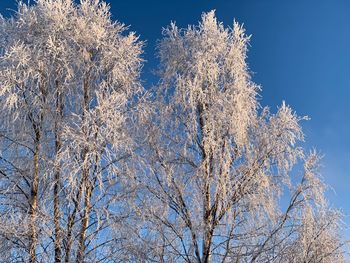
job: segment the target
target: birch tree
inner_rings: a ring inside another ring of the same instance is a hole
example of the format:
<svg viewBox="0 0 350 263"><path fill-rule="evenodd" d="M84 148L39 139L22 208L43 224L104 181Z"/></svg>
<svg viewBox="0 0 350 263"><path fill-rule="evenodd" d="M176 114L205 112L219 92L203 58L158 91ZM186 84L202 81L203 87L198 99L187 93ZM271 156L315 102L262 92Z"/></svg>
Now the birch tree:
<svg viewBox="0 0 350 263"><path fill-rule="evenodd" d="M141 91L139 76L142 61L140 57L142 45L134 33L125 33L126 27L122 24L111 20L108 6L104 2L83 0L77 5L71 0L38 0L31 6L20 3L15 17L1 20L2 47L0 77L0 104L2 108L0 169L1 173L1 221L2 227L0 235L2 239L1 248L9 261L49 262L67 262L106 261L111 259L123 232L122 226L129 213L127 199L132 196L135 187L126 180L130 165L128 161L133 153L134 146L131 135L133 116L137 109L136 101Z"/></svg>
<svg viewBox="0 0 350 263"><path fill-rule="evenodd" d="M48 231L49 213L45 205L46 200L39 197L48 194L49 178L51 173L50 156L55 153L51 150L55 146L52 139L53 133L53 126L57 126L56 115L56 109L51 105L56 105L56 98L59 93L55 86L65 74L68 79L70 74L62 67L57 67L58 60L55 56L54 50L50 47L50 40L58 34L58 29L44 13L43 7L32 8L20 3L18 7L17 17L8 20L2 19L2 39L3 37L1 64L1 102L3 115L1 136L2 150L2 182L6 187L2 193L5 201L17 195L20 203L12 202L7 203L2 212L2 222L4 227L1 235L18 245L13 247L17 256L19 250L29 254L29 262L37 262L37 246L46 239L50 233L42 233ZM48 15L52 15L53 8L48 10ZM42 245L39 253L43 252L44 246ZM57 195L57 185L55 191ZM30 226L26 230L25 226Z"/></svg>
<svg viewBox="0 0 350 263"><path fill-rule="evenodd" d="M159 43L160 83L150 99L140 84L142 42L121 23L112 21L108 5L99 0L37 0L31 5L20 3L14 17L0 20L0 108L0 261L5 262L289 262L344 262L343 243L338 233L341 215L339 211L330 208L324 196L326 188L318 172L319 155L315 152L307 152L300 146L304 138L300 124L307 117L299 117L284 101L275 114L260 106L257 99L260 88L251 79L246 60L249 37L236 21L231 29L216 21L214 12L204 13L199 25L179 30L174 23L164 30L164 37Z"/></svg>
<svg viewBox="0 0 350 263"><path fill-rule="evenodd" d="M266 107L261 109L257 99L260 88L252 81L246 60L249 39L242 26L235 21L231 29L216 21L214 11L203 14L199 25L180 30L174 23L163 30L164 37L159 43L160 70L161 82L156 91L155 105L157 109L148 129L149 147L144 151L149 169L145 174L144 183L147 190L150 207L144 214L146 234L142 236L147 242L150 260L158 262L344 262L341 249L342 243L337 233L340 215L338 211L330 209L324 197L325 186L317 173L318 155L314 152L308 153L300 146L304 138L300 123L308 117L299 117L284 101L275 114Z"/></svg>

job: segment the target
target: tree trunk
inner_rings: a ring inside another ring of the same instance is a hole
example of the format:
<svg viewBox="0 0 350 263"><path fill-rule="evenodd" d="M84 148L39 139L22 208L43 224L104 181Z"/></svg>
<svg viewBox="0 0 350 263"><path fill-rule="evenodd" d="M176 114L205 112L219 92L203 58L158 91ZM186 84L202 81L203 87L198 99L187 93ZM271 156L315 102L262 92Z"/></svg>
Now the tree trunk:
<svg viewBox="0 0 350 263"><path fill-rule="evenodd" d="M210 252L211 245L213 232L212 223L211 199L211 190L212 164L212 155L206 144L204 137L207 136L208 131L206 131L205 123L206 121L204 116L204 112L208 105L198 104L197 107L199 118L199 123L201 134L201 142L202 154L203 162L205 163L204 167L204 171L203 200L203 218L204 230L202 242L202 263L210 263L211 259Z"/></svg>
<svg viewBox="0 0 350 263"><path fill-rule="evenodd" d="M91 205L91 199L92 187L91 183L88 179L86 182L86 187L84 201L84 211L83 215L81 228L80 235L78 253L76 262L79 263L83 263L84 261L84 256L86 248L85 243L87 231L89 224L89 220Z"/></svg>
<svg viewBox="0 0 350 263"><path fill-rule="evenodd" d="M66 248L65 259L65 263L69 263L70 261L70 254L73 241L72 239L74 222L75 222L76 214L79 209L79 202L82 189L82 186L80 186L76 195L75 199L73 198L74 205L74 209L72 213L70 214L69 214L67 226Z"/></svg>
<svg viewBox="0 0 350 263"><path fill-rule="evenodd" d="M212 237L212 222L211 203L210 182L210 166L209 161L211 160L206 160L207 164L206 165L206 177L204 189L204 200L203 204L204 208L203 218L204 224L203 245L203 252L202 263L210 263L210 252Z"/></svg>
<svg viewBox="0 0 350 263"><path fill-rule="evenodd" d="M55 240L54 244L55 250L55 261L56 263L60 263L61 261L61 236L60 217L60 209L59 194L59 190L60 172L56 170L55 176L54 195L54 215L55 235Z"/></svg>
<svg viewBox="0 0 350 263"><path fill-rule="evenodd" d="M54 199L54 214L55 236L54 248L55 250L55 263L60 263L62 259L61 241L62 241L60 221L61 221L60 208L60 200L59 196L60 190L60 177L61 171L59 162L55 164ZM63 106L62 95L59 89L58 83L56 81L56 88L57 92L56 99L56 110L58 115L55 120L55 144L56 158L59 153L61 149L61 145L60 128L59 126L62 120L63 114Z"/></svg>
<svg viewBox="0 0 350 263"><path fill-rule="evenodd" d="M31 187L30 204L29 217L30 215L29 236L29 263L36 263L37 260L36 255L36 248L38 236L36 223L38 206L38 195L39 173L39 166L40 144L40 139L41 135L39 130L36 128L35 148L34 151L33 166L34 166L32 183Z"/></svg>
<svg viewBox="0 0 350 263"><path fill-rule="evenodd" d="M89 165L86 160L88 152L88 148L84 148L82 154L82 159L84 163L83 165L81 185L85 191L84 202L84 210L81 225L81 229L79 235L79 242L76 261L78 263L84 263L84 256L86 247L85 245L87 229L88 228L90 211L91 207L91 200L90 202L91 194L91 183L89 180ZM90 91L89 80L90 74L90 70L88 70L85 75L83 85L84 99L83 103L82 124L83 124L82 129L84 135L88 139L88 128L85 123L85 112L89 111Z"/></svg>

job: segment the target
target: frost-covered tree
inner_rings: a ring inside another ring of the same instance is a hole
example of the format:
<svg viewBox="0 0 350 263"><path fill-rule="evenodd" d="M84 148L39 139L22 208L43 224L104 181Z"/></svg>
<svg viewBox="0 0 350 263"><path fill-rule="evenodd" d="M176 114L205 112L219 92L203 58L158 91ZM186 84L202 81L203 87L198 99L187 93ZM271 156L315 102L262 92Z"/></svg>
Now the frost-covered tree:
<svg viewBox="0 0 350 263"><path fill-rule="evenodd" d="M6 262L79 262L108 261L115 256L125 239L123 225L131 211L126 201L134 194L134 187L126 178L132 166L129 161L134 149L131 132L140 92L139 75L142 61L140 57L142 44L133 33L125 33L125 25L111 20L108 6L102 1L82 0L77 4L70 0L38 0L32 5L19 3L17 15L9 19L1 18L0 97L1 112L0 149L0 194L1 198L0 217L0 250Z"/></svg>
<svg viewBox="0 0 350 263"><path fill-rule="evenodd" d="M173 24L164 31L164 39L159 42L160 71L161 81L150 100L146 100L140 82L142 42L122 24L111 20L109 8L103 1L93 0L37 0L31 5L20 3L14 17L0 21L0 261L5 262L227 262L343 262L342 243L338 233L340 212L330 209L324 197L325 187L317 171L319 156L314 152L307 154L300 144L303 138L299 117L284 102L274 114L267 108L260 108L257 99L259 87L252 82L246 62L247 45L250 39L236 21L231 29L217 22L213 12L203 14L201 24L181 30Z"/></svg>
<svg viewBox="0 0 350 263"><path fill-rule="evenodd" d="M178 29L174 23L164 30L164 37L159 44L160 69L161 83L156 91L155 113L148 129L149 146L143 150L148 167L142 180L148 193L144 202L150 204L143 214L145 221L142 238L146 240L142 257L159 262L345 262L341 250L342 243L337 234L340 213L329 208L324 198L325 187L317 173L318 155L312 151L309 155L300 145L304 138L299 122L307 117L299 117L283 102L276 113L271 113L268 108L260 108L257 98L258 86L252 82L246 60L249 38L242 27L235 21L232 28L226 28L216 20L214 12L204 13L199 26L190 26L186 29Z"/></svg>
<svg viewBox="0 0 350 263"><path fill-rule="evenodd" d="M19 207L16 202L10 202L3 207L1 220L3 227L2 236L18 245L13 247L15 256L18 257L21 251L30 255L30 262L36 262L36 248L41 239L41 232L50 232L46 225L48 212L43 200L39 197L48 194L43 190L49 187L47 180L51 173L50 164L50 155L54 154L52 149L57 147L54 144L53 133L58 134L53 129L57 128L58 114L56 108L61 102L58 85L60 81L64 81L69 78L69 74L63 66L57 67L59 62L56 58L55 50L51 47L52 41L59 33L57 28L48 16L39 11L39 7L35 9L20 4L17 17L8 20L2 19L1 24L2 41L1 68L1 104L3 113L1 126L1 154L2 184L6 187L2 193L3 200L12 199L14 195L19 202ZM52 10L47 10L49 16ZM60 60L64 61L63 54Z"/></svg>

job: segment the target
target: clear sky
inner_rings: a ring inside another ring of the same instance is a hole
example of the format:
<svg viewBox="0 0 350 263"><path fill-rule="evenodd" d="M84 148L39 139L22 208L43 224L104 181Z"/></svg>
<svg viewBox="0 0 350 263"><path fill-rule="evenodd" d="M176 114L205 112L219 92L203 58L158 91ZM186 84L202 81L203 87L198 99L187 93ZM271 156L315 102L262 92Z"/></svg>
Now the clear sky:
<svg viewBox="0 0 350 263"><path fill-rule="evenodd" d="M140 38L147 41L144 58L148 61L145 66L143 76L147 87L156 79L151 72L156 66L154 51L156 40L161 37L161 28L166 26L173 20L181 27L185 27L189 24L197 24L202 12L215 9L219 20L229 27L234 18L240 23L244 23L247 33L252 35L248 61L253 74L253 80L263 87L261 105L270 105L273 112L283 99L300 115L308 115L312 119L303 125L308 148L314 147L324 154L322 173L327 183L333 187L336 193L329 193L331 204L342 208L345 213L350 215L350 55L350 0L172 0L108 0L114 18L130 26L131 30L136 31ZM0 12L7 16L15 9L15 0L0 0ZM350 218L345 220L350 226Z"/></svg>

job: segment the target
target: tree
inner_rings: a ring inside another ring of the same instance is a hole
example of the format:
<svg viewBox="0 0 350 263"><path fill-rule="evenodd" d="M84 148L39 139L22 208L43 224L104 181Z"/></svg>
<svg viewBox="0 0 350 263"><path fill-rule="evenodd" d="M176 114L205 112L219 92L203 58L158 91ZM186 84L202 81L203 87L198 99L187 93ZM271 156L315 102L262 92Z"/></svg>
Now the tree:
<svg viewBox="0 0 350 263"><path fill-rule="evenodd" d="M317 171L319 157L316 152L306 153L300 144L304 137L299 122L307 118L298 116L283 102L275 114L259 106L257 99L259 87L251 80L246 60L249 38L237 22L230 29L217 22L213 11L202 15L201 24L182 30L173 25L164 30L164 38L159 43L160 85L147 93L142 87L140 79L143 43L121 23L112 21L108 5L98 0L80 0L79 4L71 0L37 0L32 6L20 3L14 17L0 20L0 184L0 261L5 262L200 262L344 262L341 239L338 234L341 215L339 211L330 208L324 196L326 188Z"/></svg>
<svg viewBox="0 0 350 263"><path fill-rule="evenodd" d="M31 6L20 3L15 18L1 20L2 50L0 72L0 104L2 108L0 140L1 156L0 160L1 210L0 218L2 226L0 233L2 239L1 248L9 262L20 261L39 262L46 261L64 262L109 261L123 237L122 224L131 212L128 208L128 198L133 196L134 188L126 179L131 166L129 161L134 149L131 133L139 96L142 90L138 80L142 63L141 54L142 43L133 33L125 34L125 26L110 19L109 7L104 2L83 0L77 5L71 0L39 0Z"/></svg>
<svg viewBox="0 0 350 263"><path fill-rule="evenodd" d="M276 113L272 114L267 107L260 108L257 99L258 86L252 82L246 60L247 47L250 37L246 35L242 26L234 22L232 29L224 27L222 23L218 23L213 12L203 14L201 23L197 26L190 26L186 29L178 29L174 23L163 31L164 37L159 44L160 70L161 82L156 92L155 104L157 109L148 128L148 147L145 151L147 170L143 182L148 192L149 209L144 211L146 235L150 259L159 262L344 262L341 249L342 243L336 233L340 216L339 212L329 208L324 198L325 187L317 172L318 155L314 152L306 154L300 143L304 138L299 122L308 118L298 116L283 102ZM291 168L305 166L300 175Z"/></svg>

